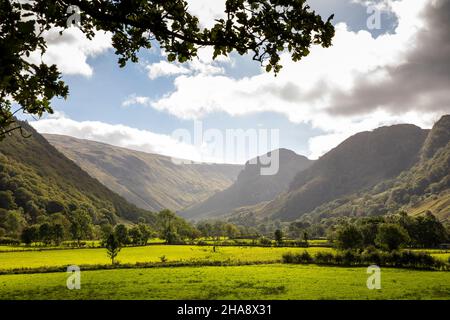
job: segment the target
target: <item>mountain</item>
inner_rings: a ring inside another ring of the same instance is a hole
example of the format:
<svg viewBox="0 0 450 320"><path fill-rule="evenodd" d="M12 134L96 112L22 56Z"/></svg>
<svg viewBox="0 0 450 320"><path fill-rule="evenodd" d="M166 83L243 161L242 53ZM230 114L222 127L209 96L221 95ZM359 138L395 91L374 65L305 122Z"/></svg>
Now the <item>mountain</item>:
<svg viewBox="0 0 450 320"><path fill-rule="evenodd" d="M85 172L51 145L26 122L18 122L22 127L22 134L17 130L0 142L0 220L5 219L12 211L18 223L24 218L29 224L43 221L56 213L60 213L67 217L73 212L80 208L84 208L91 216L94 223L98 223L106 218L109 222L118 221L137 221L141 218L146 218L149 223L155 217L152 213L138 208L104 186Z"/></svg>
<svg viewBox="0 0 450 320"><path fill-rule="evenodd" d="M217 192L225 189L233 183L241 169L242 165L216 164L175 164L181 161L174 161L169 157L156 154L151 154L118 147L102 143L65 136L45 134L45 138L62 153L77 164L84 170L107 187L122 196L130 202L141 208L149 210L156 211L166 208L176 211L200 202Z"/></svg>
<svg viewBox="0 0 450 320"><path fill-rule="evenodd" d="M261 157L251 160L246 163L244 168L240 173L235 183L225 190L217 193L202 203L195 205L179 213L185 217L195 219L216 217L228 214L241 207L254 205L266 201L272 200L279 194L288 190L289 184L297 173L309 167L314 162L292 151L285 149L278 149L279 169L275 175L261 175L261 168L265 166L261 162ZM269 157L276 154L272 152L272 154L268 154Z"/></svg>
<svg viewBox="0 0 450 320"><path fill-rule="evenodd" d="M430 159L435 155L437 151L446 146L450 140L450 115L445 115L438 121L434 125L427 137L422 148L421 155L423 160Z"/></svg>
<svg viewBox="0 0 450 320"><path fill-rule="evenodd" d="M420 150L420 159L410 168L402 172L396 177L383 181L372 188L363 192L359 192L336 200L321 206L312 211L310 215L319 219L330 216L343 215L381 215L403 210L413 215L421 214L430 211L442 220L450 218L450 115L445 115L437 122L427 136Z"/></svg>
<svg viewBox="0 0 450 320"><path fill-rule="evenodd" d="M282 194L261 209L258 215L265 216L270 216L275 219L288 220L293 220L305 214L326 203L354 193L366 190L387 179L394 178L401 172L410 168L419 160L422 146L429 132L413 125L404 124L378 128L372 131L359 133L349 138L320 158L309 168L297 174L286 193Z"/></svg>

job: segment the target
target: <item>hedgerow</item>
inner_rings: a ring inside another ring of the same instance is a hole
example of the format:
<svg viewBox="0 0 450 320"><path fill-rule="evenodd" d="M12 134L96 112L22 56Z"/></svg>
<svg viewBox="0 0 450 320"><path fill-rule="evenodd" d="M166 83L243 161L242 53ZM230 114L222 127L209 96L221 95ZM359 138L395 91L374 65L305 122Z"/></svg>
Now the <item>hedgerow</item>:
<svg viewBox="0 0 450 320"><path fill-rule="evenodd" d="M362 251L350 250L339 251L333 254L329 252L320 252L313 256L306 251L299 253L293 253L289 252L282 255L282 262L289 264L311 264L326 265L349 266L360 266L375 265L389 267L419 269L436 270L450 270L450 264L433 257L428 253L424 252L416 252L407 250L403 251L395 251L387 252L374 249L370 249Z"/></svg>

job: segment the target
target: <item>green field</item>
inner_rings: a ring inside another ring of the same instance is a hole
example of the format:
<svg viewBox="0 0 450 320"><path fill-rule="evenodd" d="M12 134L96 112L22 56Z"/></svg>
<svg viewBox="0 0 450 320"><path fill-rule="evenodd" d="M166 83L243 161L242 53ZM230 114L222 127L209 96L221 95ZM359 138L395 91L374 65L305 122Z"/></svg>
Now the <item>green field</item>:
<svg viewBox="0 0 450 320"><path fill-rule="evenodd" d="M259 262L259 265L217 266L189 266L177 267L161 266L153 268L138 268L105 270L103 265L110 265L105 248L15 251L0 251L0 271L15 269L27 269L76 265L81 266L82 290L68 290L66 286L67 274L63 272L48 273L14 274L0 275L0 299L450 299L450 272L426 271L386 268L382 269L382 290L368 290L366 286L367 275L365 267L337 267L310 265L286 265L278 263L283 253L308 251L312 256L321 251L332 252L333 248L317 247L310 248L230 246L216 247L209 246L171 245L153 245L140 247L126 247L121 250L117 259L120 263L133 264L140 262L160 262L163 255L169 262L216 261L236 263ZM450 255L448 251L440 250L425 250L435 257L444 260ZM98 265L100 270L90 271L82 271L85 265ZM43 272L36 269L31 272Z"/></svg>
<svg viewBox="0 0 450 320"><path fill-rule="evenodd" d="M446 262L450 261L450 250L436 249L415 249L412 251L417 251L426 252L430 254L432 256Z"/></svg>
<svg viewBox="0 0 450 320"><path fill-rule="evenodd" d="M450 272L438 272L416 271L400 269L381 269L382 288L378 290L369 290L366 286L366 268L351 268L275 264L271 265L218 267L190 267L86 271L81 273L81 290L67 290L66 285L67 273L7 275L0 276L0 299L450 299Z"/></svg>
<svg viewBox="0 0 450 320"><path fill-rule="evenodd" d="M280 260L283 253L290 252L304 252L304 248L247 247L216 247L215 253L212 246L192 246L182 245L178 246L158 245L151 246L135 247L126 247L121 250L116 260L122 263L151 262L157 262L161 261L160 257L165 256L168 262L200 260L217 261L249 262L260 261L268 262ZM20 268L30 268L74 265L110 264L105 248L96 248L94 249L52 250L13 252L0 252L0 270L4 270ZM331 251L331 248L309 248L305 249L312 254L319 251Z"/></svg>

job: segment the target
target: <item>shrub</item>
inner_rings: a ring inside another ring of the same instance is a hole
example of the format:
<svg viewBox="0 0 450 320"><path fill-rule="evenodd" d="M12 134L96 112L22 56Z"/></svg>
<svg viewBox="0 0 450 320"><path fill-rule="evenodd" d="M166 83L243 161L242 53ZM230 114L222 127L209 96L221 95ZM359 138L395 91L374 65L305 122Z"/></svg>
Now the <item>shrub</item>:
<svg viewBox="0 0 450 320"><path fill-rule="evenodd" d="M361 261L361 255L358 253L354 251L350 250L345 250L342 255L342 263L345 265L359 264Z"/></svg>
<svg viewBox="0 0 450 320"><path fill-rule="evenodd" d="M294 245L298 247L309 247L309 246L308 242L306 242L302 240L296 240L298 241L294 241L293 244Z"/></svg>
<svg viewBox="0 0 450 320"><path fill-rule="evenodd" d="M334 257L332 253L324 252L318 252L315 257L315 262L318 264L332 264L334 259Z"/></svg>
<svg viewBox="0 0 450 320"><path fill-rule="evenodd" d="M374 264L378 265L382 264L382 261L383 259L380 253L375 247L372 246L367 248L361 253L361 260L369 264Z"/></svg>
<svg viewBox="0 0 450 320"><path fill-rule="evenodd" d="M261 237L259 240L259 243L263 246L271 246L272 242L271 240L265 237Z"/></svg>
<svg viewBox="0 0 450 320"><path fill-rule="evenodd" d="M314 261L313 257L308 253L310 252L304 251L296 256L298 263L302 263L306 264L311 263Z"/></svg>
<svg viewBox="0 0 450 320"><path fill-rule="evenodd" d="M20 245L20 241L19 240L8 237L0 237L0 244L5 245Z"/></svg>
<svg viewBox="0 0 450 320"><path fill-rule="evenodd" d="M294 263L296 262L294 258L295 257L293 253L289 252L282 254L282 262L285 263Z"/></svg>

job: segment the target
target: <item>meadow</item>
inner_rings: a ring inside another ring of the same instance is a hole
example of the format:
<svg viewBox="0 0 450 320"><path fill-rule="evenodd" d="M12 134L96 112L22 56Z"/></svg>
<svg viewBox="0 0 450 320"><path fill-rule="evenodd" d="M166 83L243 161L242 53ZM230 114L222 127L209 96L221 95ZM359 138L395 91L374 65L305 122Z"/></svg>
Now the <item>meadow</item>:
<svg viewBox="0 0 450 320"><path fill-rule="evenodd" d="M149 246L127 247L122 248L117 258L117 262L131 264L149 262L160 262L163 255L167 262L205 261L242 262L275 262L280 261L283 254L287 252L293 253L307 251L313 255L318 252L330 252L334 250L333 248L323 247L314 247L304 248L286 247L216 246L214 251L214 246L174 245L151 245ZM9 251L0 252L0 271L6 270L26 268L53 267L63 267L69 265L106 265L111 263L107 256L105 248L67 249L37 249L40 247L35 247L29 250L25 250L24 247L9 247ZM434 257L447 261L450 256L450 252L443 250L423 250L428 252Z"/></svg>
<svg viewBox="0 0 450 320"><path fill-rule="evenodd" d="M218 247L208 246L172 245L150 245L152 246L128 247L122 248L117 258L117 262L124 263L151 262L160 262L163 255L168 262L200 260L212 261L254 262L258 261L271 262L280 261L283 253L290 252L303 252L305 248L273 247L252 247L248 246L238 247L232 247L230 246ZM88 249L37 250L28 251L0 252L0 270L5 270L21 268L54 267L72 265L82 265L109 264L112 262L107 257L105 248L94 248ZM313 247L306 250L312 254L321 251L331 251L331 248L325 248Z"/></svg>
<svg viewBox="0 0 450 320"><path fill-rule="evenodd" d="M334 248L322 247L299 248L291 247L210 246L179 245L155 245L122 248L117 259L122 264L131 264L127 268L120 266L116 269L106 270L111 264L104 248L66 249L49 249L39 250L38 246L25 251L16 250L12 247L0 253L0 272L6 273L13 268L19 273L24 269L35 269L30 273L0 275L0 299L450 299L450 272L382 268L382 290L369 290L366 285L367 275L366 268L307 265L289 265L280 263L283 254L289 252L295 253L307 251L312 255L322 252L333 252ZM60 267L63 271L67 265L81 265L81 290L68 290L66 286L67 273L44 269L50 267ZM225 266L170 266L178 262L197 262L201 263L222 262L233 265ZM444 250L425 250L435 257L445 260L450 254ZM159 263L157 267L137 268L134 263ZM83 271L83 267L97 265L99 270ZM167 265L161 264L162 260L166 261Z"/></svg>
<svg viewBox="0 0 450 320"><path fill-rule="evenodd" d="M216 267L191 267L105 270L81 272L81 290L67 290L66 285L67 273L57 273L6 275L0 276L0 299L450 299L450 273L384 268L381 275L382 285L381 290L368 290L366 284L367 277L366 268L347 268L310 265L296 265L273 264L267 265Z"/></svg>

